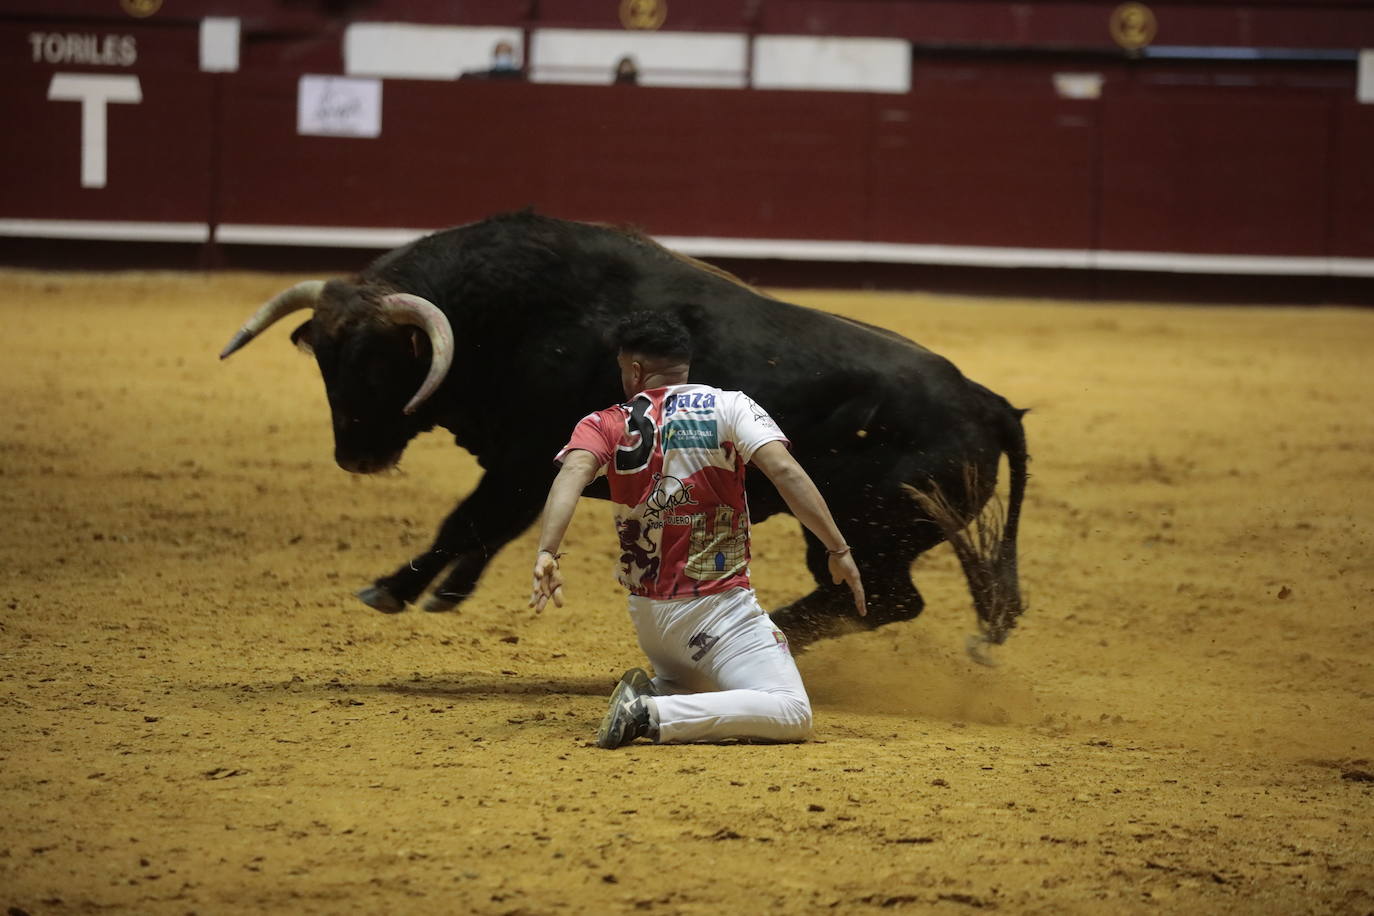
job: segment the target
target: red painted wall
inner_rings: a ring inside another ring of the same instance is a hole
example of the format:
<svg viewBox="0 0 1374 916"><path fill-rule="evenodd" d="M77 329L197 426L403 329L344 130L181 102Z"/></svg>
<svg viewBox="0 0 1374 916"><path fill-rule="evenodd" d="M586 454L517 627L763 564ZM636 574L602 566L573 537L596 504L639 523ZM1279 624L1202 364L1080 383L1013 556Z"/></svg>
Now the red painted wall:
<svg viewBox="0 0 1374 916"><path fill-rule="evenodd" d="M8 51L0 70L0 98L14 128L0 133L0 219L66 219L423 228L451 225L527 204L563 216L635 223L655 234L1173 252L1374 257L1374 106L1355 104L1353 64L1201 65L1091 57L1080 60L917 54L913 91L904 95L561 86L469 81L387 80L380 140L304 137L296 135L296 85L300 73L338 73L338 31L245 28L240 73L200 73L195 22L73 19L0 21L0 42ZM108 187L80 188L80 104L47 100L47 86L56 72L128 73L140 78L142 104L108 106ZM137 35L139 61L126 68L44 63L27 56L34 30ZM1050 76L1067 65L1105 74L1103 99L1077 102L1056 97ZM796 2L761 6L764 16L835 15L835 4ZM544 1L540 15L574 17L585 3ZM727 14L729 4L704 3L697 12L703 25ZM854 8L895 17L901 5L874 1ZM516 5L493 1L477 5L494 19ZM262 17L279 10L261 0Z"/></svg>
<svg viewBox="0 0 1374 916"><path fill-rule="evenodd" d="M899 37L930 46L1045 47L1115 48L1107 23L1119 0L766 0L669 0L664 29L789 34ZM350 21L398 21L449 24L618 29L620 0L235 0L165 0L149 19L131 19L116 0L0 0L0 18L154 23L195 22L206 16L241 17L247 32L328 31ZM1193 0L1185 3L1148 2L1158 22L1158 44L1299 48L1353 48L1374 46L1374 11L1366 0Z"/></svg>
<svg viewBox="0 0 1374 916"><path fill-rule="evenodd" d="M235 223L431 227L477 219L494 211L530 205L565 216L630 222L666 234L803 238L860 238L865 235L866 159L871 102L868 96L826 93L770 93L537 85L518 83L396 81L386 84L383 140L298 137L295 133L295 75L277 75L235 79L226 92L221 220Z"/></svg>
<svg viewBox="0 0 1374 916"><path fill-rule="evenodd" d="M1185 87L1165 92L1125 93L1110 97L1103 103L1102 138L1101 248L1112 250L1152 250L1233 254L1326 255L1334 108L1330 98L1269 89L1256 91Z"/></svg>
<svg viewBox="0 0 1374 916"><path fill-rule="evenodd" d="M1362 105L1347 101L1335 104L1334 146L1330 159L1330 206L1331 210L1330 254L1343 257L1369 257L1374 250L1374 166L1374 105Z"/></svg>
<svg viewBox="0 0 1374 916"><path fill-rule="evenodd" d="M1009 88L978 93L941 88L917 90L905 97L875 97L870 236L876 240L914 243L1086 249L1093 246L1094 171L1096 151L1097 105L1058 99L1051 92Z"/></svg>
<svg viewBox="0 0 1374 916"><path fill-rule="evenodd" d="M0 23L0 47L25 49L22 54L7 54L0 68L0 105L7 125L0 133L0 218L160 221L206 221L213 185L211 147L216 126L211 76L198 72L198 32L192 25L112 29L80 22L62 30L86 35L136 35L138 62L132 67L34 63L29 33L57 31L48 27ZM103 188L81 188L82 102L48 100L48 89L54 73L136 76L141 84L142 103L106 105L107 183Z"/></svg>

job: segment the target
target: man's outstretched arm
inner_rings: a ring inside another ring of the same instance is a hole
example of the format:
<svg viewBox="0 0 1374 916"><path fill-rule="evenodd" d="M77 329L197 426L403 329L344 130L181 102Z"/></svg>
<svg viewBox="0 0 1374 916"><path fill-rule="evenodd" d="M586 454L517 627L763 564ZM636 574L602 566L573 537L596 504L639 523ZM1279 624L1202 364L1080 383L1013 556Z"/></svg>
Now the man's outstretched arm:
<svg viewBox="0 0 1374 916"><path fill-rule="evenodd" d="M557 561L559 547L574 513L578 499L585 488L596 476L599 466L596 457L586 450L574 449L564 459L561 470L551 485L544 509L538 552L534 563L532 594L528 605L540 612L551 598L558 607L563 607L562 580Z"/></svg>
<svg viewBox="0 0 1374 916"><path fill-rule="evenodd" d="M853 593L857 614L866 615L865 595L859 571L825 501L811 478L780 441L772 441L760 446L749 461L760 469L775 486L795 517L822 542L828 553L829 570L834 583L846 582Z"/></svg>

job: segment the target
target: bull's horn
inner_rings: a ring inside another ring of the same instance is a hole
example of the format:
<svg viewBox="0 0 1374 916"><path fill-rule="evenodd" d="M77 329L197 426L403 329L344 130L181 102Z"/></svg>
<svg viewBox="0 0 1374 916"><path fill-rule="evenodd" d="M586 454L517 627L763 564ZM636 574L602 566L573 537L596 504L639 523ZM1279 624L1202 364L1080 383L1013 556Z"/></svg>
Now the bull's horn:
<svg viewBox="0 0 1374 916"><path fill-rule="evenodd" d="M224 359L245 345L265 329L287 314L302 309L316 307L325 285L325 281L303 281L282 292L260 307L235 335L220 354L220 359Z"/></svg>
<svg viewBox="0 0 1374 916"><path fill-rule="evenodd" d="M404 408L405 414L412 414L441 384L451 367L453 359L453 340L451 324L444 313L432 303L422 297L405 293L387 295L382 301L383 313L398 323L416 326L425 331L431 343L432 359L428 373L419 389Z"/></svg>

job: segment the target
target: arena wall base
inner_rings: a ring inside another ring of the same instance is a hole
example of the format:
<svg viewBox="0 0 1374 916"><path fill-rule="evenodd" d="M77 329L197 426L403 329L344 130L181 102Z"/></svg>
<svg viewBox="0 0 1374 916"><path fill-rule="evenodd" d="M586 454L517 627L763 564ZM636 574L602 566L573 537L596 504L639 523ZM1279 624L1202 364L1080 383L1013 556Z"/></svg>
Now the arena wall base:
<svg viewBox="0 0 1374 916"><path fill-rule="evenodd" d="M920 291L964 295L1092 301L1292 305L1337 305L1374 307L1374 277L1291 276L1029 267L1012 268L769 258L712 258L706 259L756 285L770 287ZM0 266L45 270L243 270L331 276L355 272L382 253L380 249L325 246L211 245L65 239L15 239L6 239Z"/></svg>

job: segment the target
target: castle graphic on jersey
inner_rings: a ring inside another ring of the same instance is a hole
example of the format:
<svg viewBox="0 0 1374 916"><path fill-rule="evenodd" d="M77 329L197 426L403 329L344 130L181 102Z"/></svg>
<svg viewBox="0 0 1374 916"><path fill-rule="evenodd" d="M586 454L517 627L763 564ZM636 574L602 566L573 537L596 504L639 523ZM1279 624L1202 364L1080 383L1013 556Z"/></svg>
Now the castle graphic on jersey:
<svg viewBox="0 0 1374 916"><path fill-rule="evenodd" d="M737 527L736 520L739 514L730 505L715 506L714 516L709 521L706 513L696 513L686 517L669 518L668 522L689 523L691 527L688 559L684 566L684 574L693 580L702 581L723 580L746 572L748 561L748 523L747 515Z"/></svg>

